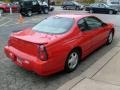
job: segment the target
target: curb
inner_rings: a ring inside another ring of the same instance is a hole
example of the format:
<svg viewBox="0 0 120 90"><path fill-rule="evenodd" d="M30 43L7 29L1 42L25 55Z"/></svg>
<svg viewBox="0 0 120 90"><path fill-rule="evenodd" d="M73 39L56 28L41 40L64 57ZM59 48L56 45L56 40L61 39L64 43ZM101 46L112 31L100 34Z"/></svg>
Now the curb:
<svg viewBox="0 0 120 90"><path fill-rule="evenodd" d="M107 53L102 57L94 64L79 76L69 81L62 86L57 89L58 90L69 90L74 87L74 86L80 82L82 82L80 81L86 78L91 78L97 74L102 68L104 68L105 65L115 56L116 56L117 52L118 54L120 50L120 47L115 47L113 48Z"/></svg>

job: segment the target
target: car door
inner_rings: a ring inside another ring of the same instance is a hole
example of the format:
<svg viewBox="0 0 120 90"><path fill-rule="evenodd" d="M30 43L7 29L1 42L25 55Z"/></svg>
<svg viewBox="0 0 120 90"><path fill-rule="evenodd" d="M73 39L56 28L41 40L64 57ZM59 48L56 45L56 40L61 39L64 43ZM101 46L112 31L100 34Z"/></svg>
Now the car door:
<svg viewBox="0 0 120 90"><path fill-rule="evenodd" d="M68 2L67 4L67 8L71 9L75 9L75 6L73 2Z"/></svg>
<svg viewBox="0 0 120 90"><path fill-rule="evenodd" d="M40 6L37 0L32 0L32 11L34 12L38 12L40 10Z"/></svg>
<svg viewBox="0 0 120 90"><path fill-rule="evenodd" d="M80 37L78 42L79 42L80 47L82 47L82 52L83 50L82 54L82 58L83 58L88 55L90 55L88 54L92 52L92 49L93 43L92 43L94 39L94 34L91 29L90 31L89 28L86 23L84 19L80 19L78 22L78 26L80 31L79 35Z"/></svg>
<svg viewBox="0 0 120 90"><path fill-rule="evenodd" d="M91 17L86 17L85 20L87 24L90 29L91 33L92 31L93 36L92 39L93 37L92 46L93 50L97 48L106 42L106 37L108 33L108 31L104 29L103 24L103 22L97 18L93 16L89 16Z"/></svg>
<svg viewBox="0 0 120 90"><path fill-rule="evenodd" d="M100 4L93 4L91 8L92 8L93 12L98 13L99 13L100 8L99 5Z"/></svg>
<svg viewBox="0 0 120 90"><path fill-rule="evenodd" d="M74 11L75 10L77 5L76 6L75 2L71 2L71 7Z"/></svg>
<svg viewBox="0 0 120 90"><path fill-rule="evenodd" d="M101 14L102 13L107 13L109 11L107 7L106 8L105 4L101 3L102 4L99 4Z"/></svg>

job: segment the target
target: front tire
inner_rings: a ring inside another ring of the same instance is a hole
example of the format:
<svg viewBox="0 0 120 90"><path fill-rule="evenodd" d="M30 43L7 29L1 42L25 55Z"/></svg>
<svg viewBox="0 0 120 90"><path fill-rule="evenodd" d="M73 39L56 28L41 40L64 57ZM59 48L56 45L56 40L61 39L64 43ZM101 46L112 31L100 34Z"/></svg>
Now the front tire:
<svg viewBox="0 0 120 90"><path fill-rule="evenodd" d="M63 10L67 10L67 9L64 5Z"/></svg>
<svg viewBox="0 0 120 90"><path fill-rule="evenodd" d="M75 10L80 10L80 7L76 7Z"/></svg>
<svg viewBox="0 0 120 90"><path fill-rule="evenodd" d="M49 9L48 8L44 8L44 14L48 14L49 13Z"/></svg>
<svg viewBox="0 0 120 90"><path fill-rule="evenodd" d="M110 32L108 37L107 40L107 45L111 44L113 40L114 33L112 32Z"/></svg>
<svg viewBox="0 0 120 90"><path fill-rule="evenodd" d="M80 59L80 54L78 50L72 50L68 56L66 61L65 64L65 70L66 72L70 72L74 71L77 67Z"/></svg>
<svg viewBox="0 0 120 90"><path fill-rule="evenodd" d="M32 15L32 11L30 9L27 13L27 16L31 17Z"/></svg>
<svg viewBox="0 0 120 90"><path fill-rule="evenodd" d="M94 11L92 9L88 12L90 13L93 13Z"/></svg>
<svg viewBox="0 0 120 90"><path fill-rule="evenodd" d="M110 9L109 14L113 14L113 11L111 10Z"/></svg>

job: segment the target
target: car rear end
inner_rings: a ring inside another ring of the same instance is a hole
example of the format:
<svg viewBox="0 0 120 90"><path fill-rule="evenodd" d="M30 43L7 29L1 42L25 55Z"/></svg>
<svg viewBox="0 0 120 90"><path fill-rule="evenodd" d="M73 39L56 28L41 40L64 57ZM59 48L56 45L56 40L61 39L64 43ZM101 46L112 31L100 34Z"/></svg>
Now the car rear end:
<svg viewBox="0 0 120 90"><path fill-rule="evenodd" d="M4 49L7 56L9 58L17 65L27 70L36 72L37 74L42 75L44 76L49 74L50 67L49 69L48 66L48 61L47 63L48 58L45 44L43 43L40 44L36 43L29 42L18 38L14 37L11 36L8 42L8 43L7 47L6 45Z"/></svg>
<svg viewBox="0 0 120 90"><path fill-rule="evenodd" d="M6 54L13 62L19 66L31 71L35 72L40 75L44 76L49 75L62 70L64 69L64 61L66 57L67 52L63 52L64 47L61 45L63 45L62 42L66 39L62 39L64 35L64 33L67 33L68 31L72 26L74 22L74 19L72 18L63 17L59 16L53 16L49 18L42 21L32 28L25 29L25 30L13 33L9 38L8 43L8 44L4 49ZM56 24L53 24L54 23Z"/></svg>

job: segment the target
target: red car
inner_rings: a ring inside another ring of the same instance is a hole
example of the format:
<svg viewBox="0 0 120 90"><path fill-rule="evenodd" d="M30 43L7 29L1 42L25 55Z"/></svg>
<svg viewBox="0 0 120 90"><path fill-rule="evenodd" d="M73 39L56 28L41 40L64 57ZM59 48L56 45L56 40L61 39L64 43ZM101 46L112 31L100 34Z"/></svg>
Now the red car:
<svg viewBox="0 0 120 90"><path fill-rule="evenodd" d="M10 12L10 4L12 8L13 13L14 12L18 12L19 10L19 6L11 3L12 4L4 3L0 3L0 12L4 13L5 12Z"/></svg>
<svg viewBox="0 0 120 90"><path fill-rule="evenodd" d="M64 70L68 72L71 72L75 70L77 66L79 61L82 60L89 54L102 45L106 43L108 44L112 43L114 34L114 28L112 24L109 24L105 23L96 17L95 16L87 15L56 15L48 18L42 21L32 28L28 28L24 30L17 32L11 34L8 41L8 45L4 48L6 54L14 63L23 68L27 70L33 71L40 75L45 76L55 73L59 71Z"/></svg>

